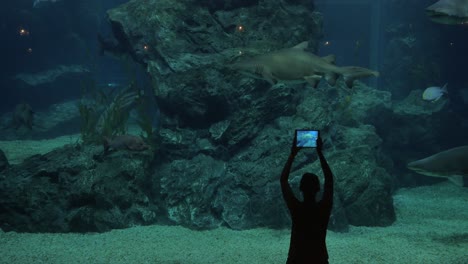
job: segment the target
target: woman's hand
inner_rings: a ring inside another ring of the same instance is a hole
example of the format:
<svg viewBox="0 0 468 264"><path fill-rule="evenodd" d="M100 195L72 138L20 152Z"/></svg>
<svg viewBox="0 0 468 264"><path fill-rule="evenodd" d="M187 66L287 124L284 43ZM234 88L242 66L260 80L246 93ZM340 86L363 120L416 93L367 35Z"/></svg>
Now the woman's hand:
<svg viewBox="0 0 468 264"><path fill-rule="evenodd" d="M317 139L317 148L316 146L317 152L322 152L323 144L322 138L319 136Z"/></svg>
<svg viewBox="0 0 468 264"><path fill-rule="evenodd" d="M297 133L295 133L292 146L291 147L291 154L292 156L296 156L300 149L300 147L297 147Z"/></svg>

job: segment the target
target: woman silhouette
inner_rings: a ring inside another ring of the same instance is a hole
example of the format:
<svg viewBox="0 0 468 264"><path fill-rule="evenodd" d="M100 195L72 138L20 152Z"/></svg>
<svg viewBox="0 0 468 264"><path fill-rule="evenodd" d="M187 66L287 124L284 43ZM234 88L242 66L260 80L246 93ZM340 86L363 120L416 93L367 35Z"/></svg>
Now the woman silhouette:
<svg viewBox="0 0 468 264"><path fill-rule="evenodd" d="M320 201L316 201L316 196L320 189L320 183L317 175L310 173L305 173L300 182L300 190L303 195L303 201L298 200L294 195L288 181L289 176L292 164L300 148L296 146L297 139L295 135L290 155L282 172L280 181L282 190L283 197L290 212L292 223L290 243L287 264L317 264L328 263L328 254L326 244L326 238L327 228L332 209L333 199L333 174L322 152L322 141L320 137L317 140L317 145L316 149L321 165L325 180L323 196Z"/></svg>

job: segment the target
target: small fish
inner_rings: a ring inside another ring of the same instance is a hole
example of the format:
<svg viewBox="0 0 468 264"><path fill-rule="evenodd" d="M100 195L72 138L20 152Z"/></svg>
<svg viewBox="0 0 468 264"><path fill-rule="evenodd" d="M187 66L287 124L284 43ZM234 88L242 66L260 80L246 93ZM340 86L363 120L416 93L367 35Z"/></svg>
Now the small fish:
<svg viewBox="0 0 468 264"><path fill-rule="evenodd" d="M137 136L131 135L120 135L111 139L107 138L104 138L103 146L104 148L104 153L107 153L110 149L117 150L143 151L149 149L149 145L144 142L142 138Z"/></svg>
<svg viewBox="0 0 468 264"><path fill-rule="evenodd" d="M447 82L442 88L438 87L429 87L425 89L422 95L422 99L426 101L436 102L437 101L445 94L448 94L447 86Z"/></svg>
<svg viewBox="0 0 468 264"><path fill-rule="evenodd" d="M100 34L97 35L97 36L99 47L99 55L102 55L101 56L105 54L112 55L116 57L121 57L125 55L127 52L129 50L116 39L109 37L106 38Z"/></svg>
<svg viewBox="0 0 468 264"><path fill-rule="evenodd" d="M105 82L103 83L99 83L98 85L99 87L108 88L119 88L123 86L123 84L116 82Z"/></svg>

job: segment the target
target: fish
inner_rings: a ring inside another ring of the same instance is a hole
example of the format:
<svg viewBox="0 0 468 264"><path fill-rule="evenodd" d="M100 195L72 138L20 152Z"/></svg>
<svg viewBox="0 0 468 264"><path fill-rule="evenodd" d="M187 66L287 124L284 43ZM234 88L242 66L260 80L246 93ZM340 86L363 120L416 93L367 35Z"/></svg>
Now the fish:
<svg viewBox="0 0 468 264"><path fill-rule="evenodd" d="M355 79L372 76L379 77L379 72L368 69L354 66L341 67L335 66L335 56L331 55L320 57L312 53L305 51L308 45L307 40L291 48L284 49L242 60L228 65L229 68L239 71L244 74L251 77L265 80L273 85L279 82L292 83L307 83L316 88L323 76L330 86L334 86L338 77L343 75L347 87L351 88Z"/></svg>
<svg viewBox="0 0 468 264"><path fill-rule="evenodd" d="M115 138L110 139L106 137L104 137L103 144L104 149L104 153L108 153L110 149L117 150L121 150L142 151L147 150L150 148L148 144L147 145L141 137L127 134L125 135L121 135L113 137Z"/></svg>
<svg viewBox="0 0 468 264"><path fill-rule="evenodd" d="M445 94L448 94L447 86L447 82L442 88L440 87L432 86L434 87L429 87L425 89L422 95L422 99L426 101L436 102L437 101Z"/></svg>
<svg viewBox="0 0 468 264"><path fill-rule="evenodd" d="M426 13L431 20L437 23L443 24L454 25L464 25L468 24L468 0L441 0L426 8Z"/></svg>
<svg viewBox="0 0 468 264"><path fill-rule="evenodd" d="M22 127L26 127L31 130L32 130L33 126L34 112L29 104L25 103L19 103L21 104L16 105L15 109L13 113L12 123L14 128L18 129Z"/></svg>
<svg viewBox="0 0 468 264"><path fill-rule="evenodd" d="M463 178L468 176L468 145L466 145L446 150L422 159L408 163L407 168L420 174L428 176L446 178L452 182L459 186L463 186L464 182Z"/></svg>
<svg viewBox="0 0 468 264"><path fill-rule="evenodd" d="M127 53L128 49L117 40L113 38L109 37L105 37L98 33L97 38L99 46L99 55L101 56L105 54L106 54L117 57L121 57L125 55Z"/></svg>

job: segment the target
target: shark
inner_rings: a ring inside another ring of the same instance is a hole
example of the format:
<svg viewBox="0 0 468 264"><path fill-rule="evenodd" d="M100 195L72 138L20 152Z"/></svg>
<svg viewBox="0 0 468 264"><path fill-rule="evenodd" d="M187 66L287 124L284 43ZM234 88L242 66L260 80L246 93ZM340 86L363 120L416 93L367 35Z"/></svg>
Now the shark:
<svg viewBox="0 0 468 264"><path fill-rule="evenodd" d="M468 0L441 0L426 8L426 13L431 20L437 23L443 24L454 25L468 25Z"/></svg>
<svg viewBox="0 0 468 264"><path fill-rule="evenodd" d="M291 48L283 49L241 60L231 64L227 67L229 67L251 77L265 80L273 85L279 82L307 83L316 88L322 78L325 78L329 85L334 86L338 77L343 76L345 82L347 87L351 88L355 79L373 76L378 78L379 72L364 68L355 66L340 67L335 65L335 56L331 55L320 57L310 52L306 52L309 42L305 41Z"/></svg>
<svg viewBox="0 0 468 264"><path fill-rule="evenodd" d="M468 176L468 145L457 147L443 151L425 158L408 163L407 167L411 170L423 175L429 176L446 178L459 186L463 186L464 183L463 178Z"/></svg>

